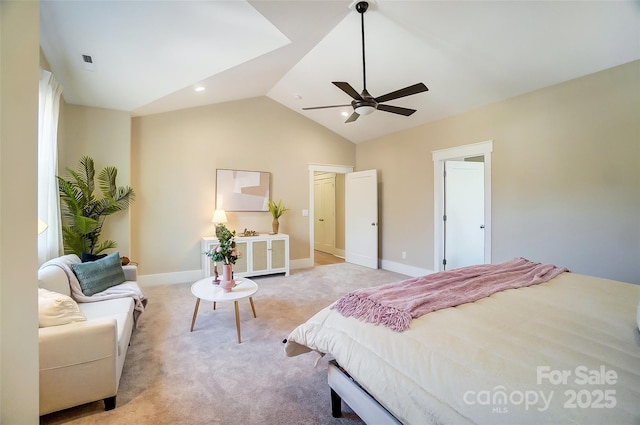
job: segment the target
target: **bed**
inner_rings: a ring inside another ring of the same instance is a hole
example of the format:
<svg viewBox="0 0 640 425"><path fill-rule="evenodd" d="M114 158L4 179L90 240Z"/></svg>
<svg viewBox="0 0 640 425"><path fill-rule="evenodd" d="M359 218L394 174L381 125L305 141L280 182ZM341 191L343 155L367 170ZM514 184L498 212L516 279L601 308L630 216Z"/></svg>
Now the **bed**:
<svg viewBox="0 0 640 425"><path fill-rule="evenodd" d="M285 344L285 352L289 357L315 351L334 359L329 365L329 382L332 392L332 401L338 405L341 396L366 423L444 424L640 424L640 285L564 272L546 282L516 289L502 290L475 301L434 311L412 319L408 329L399 332L352 317L347 317L335 310L335 303L319 312L291 332ZM339 415L339 408L334 404L334 416Z"/></svg>

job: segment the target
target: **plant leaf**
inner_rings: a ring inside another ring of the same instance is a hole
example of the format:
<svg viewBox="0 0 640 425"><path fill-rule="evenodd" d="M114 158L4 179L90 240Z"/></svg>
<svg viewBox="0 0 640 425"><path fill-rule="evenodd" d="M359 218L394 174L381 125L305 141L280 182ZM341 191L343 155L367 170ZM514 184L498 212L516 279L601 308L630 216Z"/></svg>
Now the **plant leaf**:
<svg viewBox="0 0 640 425"><path fill-rule="evenodd" d="M115 241L111 240L108 240L104 241L96 247L94 247L93 254L98 254L108 249L112 249L117 247L117 243Z"/></svg>

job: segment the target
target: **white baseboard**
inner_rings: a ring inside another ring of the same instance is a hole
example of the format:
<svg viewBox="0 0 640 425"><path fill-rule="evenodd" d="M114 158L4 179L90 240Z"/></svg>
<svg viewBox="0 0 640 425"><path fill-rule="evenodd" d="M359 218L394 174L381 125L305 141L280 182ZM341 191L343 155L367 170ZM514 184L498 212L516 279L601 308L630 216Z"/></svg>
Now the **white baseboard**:
<svg viewBox="0 0 640 425"><path fill-rule="evenodd" d="M196 270L156 274L142 275L138 275L138 283L142 286L147 286L169 284L175 284L189 282L194 282L202 278L202 271L198 269ZM421 276L433 273L433 271L386 260L380 260L380 268L414 277ZM313 261L309 258L290 260L290 270L298 269L311 268L314 266Z"/></svg>
<svg viewBox="0 0 640 425"><path fill-rule="evenodd" d="M138 283L142 286L147 286L169 284L175 284L189 282L194 282L202 278L202 271L199 269L196 270L167 273L144 275L138 275Z"/></svg>
<svg viewBox="0 0 640 425"><path fill-rule="evenodd" d="M434 271L404 264L391 261L387 260L380 260L380 267L385 270L391 271L407 275L413 277L423 276L429 274L434 273Z"/></svg>
<svg viewBox="0 0 640 425"><path fill-rule="evenodd" d="M202 270L198 269L196 270L156 274L138 275L138 283L142 286L146 286L183 283L188 282L195 282L203 277ZM308 258L304 259L292 260L290 262L290 269L296 269L309 268L313 267L313 262Z"/></svg>
<svg viewBox="0 0 640 425"><path fill-rule="evenodd" d="M315 250L329 254L342 258L346 257L345 256L345 250L343 249L338 248L334 247L323 247L322 249L318 248L314 248L314 251Z"/></svg>
<svg viewBox="0 0 640 425"><path fill-rule="evenodd" d="M313 261L309 258L306 258L302 259L290 260L290 269L297 269L310 268L314 266L314 265Z"/></svg>

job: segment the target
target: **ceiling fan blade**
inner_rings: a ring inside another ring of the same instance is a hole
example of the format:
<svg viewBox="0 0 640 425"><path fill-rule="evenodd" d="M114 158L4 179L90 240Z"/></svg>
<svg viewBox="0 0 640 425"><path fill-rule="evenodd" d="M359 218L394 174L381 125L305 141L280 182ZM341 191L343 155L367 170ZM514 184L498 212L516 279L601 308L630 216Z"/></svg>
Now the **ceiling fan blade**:
<svg viewBox="0 0 640 425"><path fill-rule="evenodd" d="M345 122L346 123L352 122L356 120L357 120L360 115L358 113L354 112L353 112Z"/></svg>
<svg viewBox="0 0 640 425"><path fill-rule="evenodd" d="M352 105L350 104L346 104L344 105L334 105L326 106L310 107L302 108L302 110L307 110L324 109L328 108L345 107L349 107Z"/></svg>
<svg viewBox="0 0 640 425"><path fill-rule="evenodd" d="M416 112L416 110L394 106L381 104L378 104L377 109L383 111L402 115L407 116L409 116Z"/></svg>
<svg viewBox="0 0 640 425"><path fill-rule="evenodd" d="M429 89L422 83L418 83L411 86L406 87L402 89L392 92L386 94L376 98L375 99L378 103L396 99L427 91Z"/></svg>
<svg viewBox="0 0 640 425"><path fill-rule="evenodd" d="M354 99L358 100L362 100L361 96L349 83L345 82L332 82L332 83Z"/></svg>

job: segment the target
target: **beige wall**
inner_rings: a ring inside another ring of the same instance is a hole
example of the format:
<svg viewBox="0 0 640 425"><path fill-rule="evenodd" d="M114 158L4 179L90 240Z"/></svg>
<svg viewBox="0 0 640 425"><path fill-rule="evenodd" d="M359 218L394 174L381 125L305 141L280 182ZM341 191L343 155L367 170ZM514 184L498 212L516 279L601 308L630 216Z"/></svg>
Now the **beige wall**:
<svg viewBox="0 0 640 425"><path fill-rule="evenodd" d="M280 232L290 234L290 256L292 260L309 258L309 217L302 217L302 209L309 209L309 163L355 165L355 148L352 143L266 97L250 99L134 118L132 122L132 183L139 196L132 210L132 260L138 261L141 274L153 274L189 271L200 269L200 238L213 233L211 219L215 206L215 172L217 168L263 171L271 172L271 195L274 200L281 200L290 209L280 218ZM270 231L272 218L268 212L230 212L228 226L239 231L246 229L262 232Z"/></svg>
<svg viewBox="0 0 640 425"><path fill-rule="evenodd" d="M121 186L132 186L135 192L136 188L131 182L131 154L130 150L131 138L131 118L128 112L74 105L61 102L61 107L59 133L59 166L58 175L67 178L66 168L77 170L79 159L84 156L89 156L93 158L96 171L96 196L100 196L97 178L98 173L106 166L114 166L118 169L117 184ZM130 256L130 210L113 214L106 218L99 242L110 239L116 241L118 245L116 249L123 255Z"/></svg>
<svg viewBox="0 0 640 425"><path fill-rule="evenodd" d="M1 1L0 7L0 262L0 424L37 424L39 408L38 399L38 366L37 257L37 146L39 58L39 2L23 2Z"/></svg>
<svg viewBox="0 0 640 425"><path fill-rule="evenodd" d="M131 163L131 184L139 195L131 210L131 224L109 221L110 226L127 229L117 239L122 248L130 240L130 257L140 263L141 274L171 273L199 269L199 238L213 232L210 218L215 205L215 168L232 168L272 172L272 198L281 199L290 208L281 221L281 231L291 235L291 258L295 260L309 257L309 222L300 212L308 207L308 163L355 164L358 169L378 168L380 181L380 259L433 271L433 151L493 139L493 262L518 256L565 265L578 272L640 283L640 270L636 259L640 257L640 192L635 187L640 180L639 61L371 141L356 146L265 97L136 118L129 122L126 113L66 105L63 112L67 138L62 156L66 164L75 162L80 148L113 158L123 177ZM268 213L229 213L230 228L268 231L271 219ZM131 156L127 147L129 127L131 131ZM129 184L128 178L120 178L120 184ZM113 143L120 148L108 148Z"/></svg>
<svg viewBox="0 0 640 425"><path fill-rule="evenodd" d="M378 168L381 185L381 257L387 260L433 270L433 164L431 151L489 140L494 140L492 175L492 260L496 262L518 256L566 266L575 272L640 283L640 128L640 60L632 63L490 105L470 112L357 145L357 169ZM407 251L407 260L401 260L400 251Z"/></svg>

